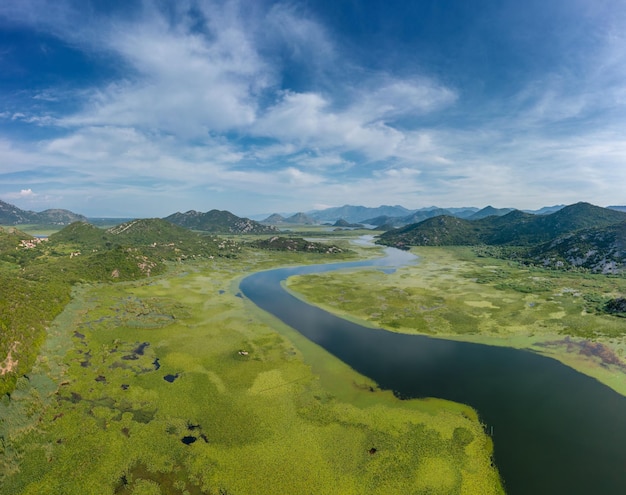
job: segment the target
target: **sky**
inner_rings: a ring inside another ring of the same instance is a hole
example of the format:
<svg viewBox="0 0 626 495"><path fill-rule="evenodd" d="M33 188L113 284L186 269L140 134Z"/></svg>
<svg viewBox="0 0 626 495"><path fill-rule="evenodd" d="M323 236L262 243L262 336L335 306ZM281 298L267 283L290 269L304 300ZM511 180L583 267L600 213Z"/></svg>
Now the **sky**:
<svg viewBox="0 0 626 495"><path fill-rule="evenodd" d="M221 209L243 216L304 211L342 205L426 207L494 206L527 209L586 201L601 206L626 205L626 2L620 0L367 0L1 0L0 5L0 199L27 210L63 208L92 217L162 217L178 211Z"/></svg>

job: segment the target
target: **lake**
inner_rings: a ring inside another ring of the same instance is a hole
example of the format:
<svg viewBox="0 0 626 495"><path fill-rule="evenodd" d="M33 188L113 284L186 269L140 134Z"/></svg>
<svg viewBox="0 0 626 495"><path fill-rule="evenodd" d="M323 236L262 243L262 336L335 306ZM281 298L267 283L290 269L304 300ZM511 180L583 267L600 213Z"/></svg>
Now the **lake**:
<svg viewBox="0 0 626 495"><path fill-rule="evenodd" d="M376 381L382 389L392 390L400 398L436 397L468 404L476 409L490 432L493 427L496 463L503 479L509 495L578 494L626 495L626 398L601 383L554 360L529 351L396 333L365 327L335 316L296 298L282 288L281 282L290 276L348 268L376 266L389 271L415 257L409 253L388 248L386 258L358 262L286 268L260 272L247 277L240 284L241 292L258 306L272 314L362 374Z"/></svg>

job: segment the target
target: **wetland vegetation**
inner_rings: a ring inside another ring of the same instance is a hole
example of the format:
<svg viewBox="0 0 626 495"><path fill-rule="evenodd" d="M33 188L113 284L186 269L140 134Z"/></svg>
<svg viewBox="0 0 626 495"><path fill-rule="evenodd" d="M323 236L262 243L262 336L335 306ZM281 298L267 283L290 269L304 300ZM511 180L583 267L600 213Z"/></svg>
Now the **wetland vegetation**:
<svg viewBox="0 0 626 495"><path fill-rule="evenodd" d="M401 401L259 309L240 296L237 283L245 273L283 265L328 261L329 254L268 251L243 247L232 256L159 260L162 272L124 281L61 280L67 299L59 301L60 309L51 323L42 319L42 342L27 373L17 375L11 392L0 401L1 492L15 494L103 493L109 494L389 493L503 493L498 473L491 461L492 444L475 411L466 406L439 400ZM346 260L364 254L351 252L338 254ZM59 256L58 262L69 263L69 256Z"/></svg>

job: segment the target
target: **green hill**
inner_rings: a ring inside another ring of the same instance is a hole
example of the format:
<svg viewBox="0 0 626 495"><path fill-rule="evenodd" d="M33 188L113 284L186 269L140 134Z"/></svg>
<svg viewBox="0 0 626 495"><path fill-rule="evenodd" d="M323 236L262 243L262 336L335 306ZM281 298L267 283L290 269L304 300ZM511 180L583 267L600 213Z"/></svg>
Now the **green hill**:
<svg viewBox="0 0 626 495"><path fill-rule="evenodd" d="M77 248L96 248L104 245L105 235L105 231L87 222L74 222L61 230L49 236L50 245L65 245Z"/></svg>
<svg viewBox="0 0 626 495"><path fill-rule="evenodd" d="M155 218L132 220L104 230L84 222L75 222L49 237L48 247L56 253L70 254L72 252L80 252L82 256L98 253L102 256L102 252L120 247L126 248L142 255L157 263L166 260L178 260L190 257L234 256L240 248L237 243L208 235L202 235L162 219Z"/></svg>
<svg viewBox="0 0 626 495"><path fill-rule="evenodd" d="M163 243L176 242L181 243L191 239L195 241L199 236L188 229L174 224L165 220L156 218L142 219L132 220L110 228L105 231L107 238L126 244L143 245L141 246Z"/></svg>
<svg viewBox="0 0 626 495"><path fill-rule="evenodd" d="M493 216L501 216L505 215L513 210L512 208L495 208L490 205L474 213L466 218L469 220L477 220L488 217Z"/></svg>

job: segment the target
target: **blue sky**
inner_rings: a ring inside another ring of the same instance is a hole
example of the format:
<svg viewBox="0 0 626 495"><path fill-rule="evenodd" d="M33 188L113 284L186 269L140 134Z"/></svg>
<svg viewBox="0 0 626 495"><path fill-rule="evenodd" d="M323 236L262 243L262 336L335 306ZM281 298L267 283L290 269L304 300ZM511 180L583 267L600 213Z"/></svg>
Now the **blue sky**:
<svg viewBox="0 0 626 495"><path fill-rule="evenodd" d="M164 216L176 211L226 209L238 215L303 211L330 206L400 204L408 208L478 206L529 208L586 201L602 206L626 204L626 3L622 0L403 0L311 0L307 1L219 0L3 0L0 4L0 199L26 209L66 208L90 216Z"/></svg>

